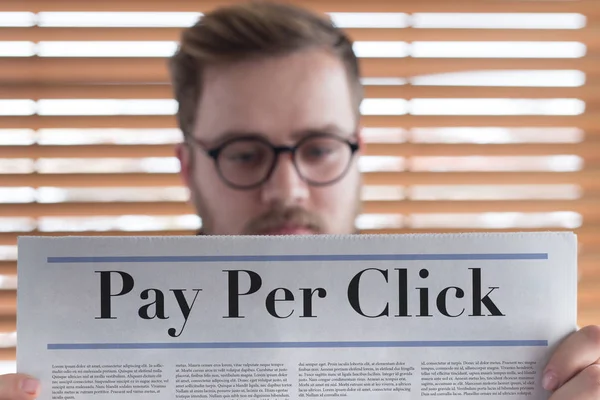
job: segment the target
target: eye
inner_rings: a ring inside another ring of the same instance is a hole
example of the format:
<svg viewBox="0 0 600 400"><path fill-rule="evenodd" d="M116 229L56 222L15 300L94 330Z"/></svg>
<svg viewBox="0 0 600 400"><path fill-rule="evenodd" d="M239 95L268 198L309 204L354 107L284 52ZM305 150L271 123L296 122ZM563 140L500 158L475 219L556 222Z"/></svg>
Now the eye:
<svg viewBox="0 0 600 400"><path fill-rule="evenodd" d="M222 156L222 160L228 163L246 168L261 165L268 159L269 149L264 144L253 141L241 141L237 142L233 142L223 150Z"/></svg>
<svg viewBox="0 0 600 400"><path fill-rule="evenodd" d="M310 141L304 144L301 150L301 155L304 160L314 162L327 160L336 155L340 151L342 144L340 141L332 139L322 138L310 140Z"/></svg>
<svg viewBox="0 0 600 400"><path fill-rule="evenodd" d="M246 151L244 152L239 152L227 154L227 159L231 161L240 162L249 162L256 159L258 156L256 152L254 151Z"/></svg>
<svg viewBox="0 0 600 400"><path fill-rule="evenodd" d="M264 152L253 150L246 150L244 151L240 151L229 153L227 155L227 161L236 163L249 165L258 164L264 159Z"/></svg>
<svg viewBox="0 0 600 400"><path fill-rule="evenodd" d="M315 158L323 157L333 152L334 151L332 147L331 146L321 145L312 145L307 148L305 152L306 156L310 157Z"/></svg>

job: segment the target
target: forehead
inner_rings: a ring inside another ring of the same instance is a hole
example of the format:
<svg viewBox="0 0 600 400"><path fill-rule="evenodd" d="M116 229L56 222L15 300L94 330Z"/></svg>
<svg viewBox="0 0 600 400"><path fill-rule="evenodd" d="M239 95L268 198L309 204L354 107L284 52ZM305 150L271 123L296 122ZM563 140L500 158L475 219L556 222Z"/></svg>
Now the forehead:
<svg viewBox="0 0 600 400"><path fill-rule="evenodd" d="M232 132L259 133L275 141L284 140L300 132L308 130L318 130L324 127L336 127L340 131L349 133L355 128L355 115L349 82L343 64L338 58L323 51L310 50L279 57L273 57L220 66L211 66L204 71L202 92L196 115L195 137L208 142L218 140L224 135Z"/></svg>

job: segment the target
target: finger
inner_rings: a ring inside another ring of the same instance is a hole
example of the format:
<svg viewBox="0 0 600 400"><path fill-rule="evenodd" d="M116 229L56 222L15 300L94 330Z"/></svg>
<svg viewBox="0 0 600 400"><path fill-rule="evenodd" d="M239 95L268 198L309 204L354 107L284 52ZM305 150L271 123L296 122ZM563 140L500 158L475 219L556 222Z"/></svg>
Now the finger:
<svg viewBox="0 0 600 400"><path fill-rule="evenodd" d="M545 389L550 391L555 390L564 384L586 368L600 360L600 326L587 326L569 336L557 349L546 366L543 377L542 384Z"/></svg>
<svg viewBox="0 0 600 400"><path fill-rule="evenodd" d="M600 399L600 365L595 364L586 368L575 377L560 388L551 396L549 400L595 400Z"/></svg>
<svg viewBox="0 0 600 400"><path fill-rule="evenodd" d="M0 375L0 400L34 400L39 394L40 386L39 381L32 377L22 374L8 374L6 375Z"/></svg>

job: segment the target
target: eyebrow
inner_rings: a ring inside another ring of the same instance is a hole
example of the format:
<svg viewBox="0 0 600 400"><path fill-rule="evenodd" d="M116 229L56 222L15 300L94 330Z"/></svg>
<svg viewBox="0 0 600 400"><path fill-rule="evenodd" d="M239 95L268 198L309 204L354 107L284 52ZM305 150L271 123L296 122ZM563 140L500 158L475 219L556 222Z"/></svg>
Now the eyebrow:
<svg viewBox="0 0 600 400"><path fill-rule="evenodd" d="M314 134L321 134L325 133L330 134L337 135L344 138L348 138L352 136L356 132L352 131L348 132L348 131L342 129L338 126L334 124L331 124L315 128L311 128L299 131L292 133L291 138L296 139L300 139L306 136Z"/></svg>
<svg viewBox="0 0 600 400"><path fill-rule="evenodd" d="M259 132L253 131L225 131L217 136L215 139L210 140L210 144L214 146L220 145L230 140L242 137L251 137L266 138L266 135Z"/></svg>
<svg viewBox="0 0 600 400"><path fill-rule="evenodd" d="M310 128L296 131L291 134L290 138L294 140L298 140L310 135L327 133L328 134L333 134L347 139L351 137L355 134L355 131L345 131L338 126L333 124L329 124L321 127ZM230 131L225 131L212 140L210 144L213 146L218 146L230 140L242 137L254 137L268 139L268 135L257 131L252 131L232 130Z"/></svg>

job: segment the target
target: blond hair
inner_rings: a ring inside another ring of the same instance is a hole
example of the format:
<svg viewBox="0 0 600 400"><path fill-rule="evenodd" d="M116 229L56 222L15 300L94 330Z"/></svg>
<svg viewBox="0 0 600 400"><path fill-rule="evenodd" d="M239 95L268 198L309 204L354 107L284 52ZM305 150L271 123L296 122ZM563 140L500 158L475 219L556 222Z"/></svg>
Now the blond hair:
<svg viewBox="0 0 600 400"><path fill-rule="evenodd" d="M353 50L351 40L327 18L319 16L297 6L267 2L249 2L217 9L205 15L193 26L183 31L179 49L171 59L170 68L174 94L179 106L177 117L180 128L185 135L191 134L195 120L195 114L202 90L202 70L208 66L270 56L280 56L311 48L323 49L332 53L341 60L346 70L353 95L357 115L363 96L358 62Z"/></svg>

